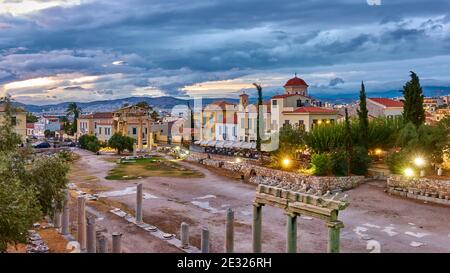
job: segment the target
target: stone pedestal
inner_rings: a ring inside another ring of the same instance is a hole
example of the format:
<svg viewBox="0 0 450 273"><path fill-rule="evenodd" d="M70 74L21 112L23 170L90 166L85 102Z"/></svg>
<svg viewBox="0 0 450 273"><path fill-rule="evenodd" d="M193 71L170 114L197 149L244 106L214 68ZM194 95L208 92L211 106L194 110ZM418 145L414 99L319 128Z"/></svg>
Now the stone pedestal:
<svg viewBox="0 0 450 273"><path fill-rule="evenodd" d="M204 253L209 253L209 230L206 228L202 228L201 237L201 252Z"/></svg>
<svg viewBox="0 0 450 273"><path fill-rule="evenodd" d="M181 232L180 236L181 240L181 247L184 248L188 248L189 246L189 226L188 224L183 222L181 225Z"/></svg>
<svg viewBox="0 0 450 273"><path fill-rule="evenodd" d="M297 249L297 215L289 213L286 213L287 217L287 252L290 253L296 253Z"/></svg>
<svg viewBox="0 0 450 273"><path fill-rule="evenodd" d="M98 253L107 253L107 245L108 241L106 236L102 235L101 235L97 238L98 248Z"/></svg>
<svg viewBox="0 0 450 273"><path fill-rule="evenodd" d="M122 233L116 232L115 231L112 235L112 252L115 253L120 253L122 252L121 243L122 237Z"/></svg>
<svg viewBox="0 0 450 273"><path fill-rule="evenodd" d="M87 253L96 253L96 235L95 220L95 216L89 216L87 220Z"/></svg>
<svg viewBox="0 0 450 273"><path fill-rule="evenodd" d="M328 231L328 247L327 252L330 253L339 253L340 251L340 229L344 227L343 223L340 221L333 221L327 223Z"/></svg>
<svg viewBox="0 0 450 273"><path fill-rule="evenodd" d="M253 203L253 214L252 235L252 242L253 252L256 253L261 253L262 249L262 242L261 238L262 226L262 205L260 204L255 203L254 205Z"/></svg>

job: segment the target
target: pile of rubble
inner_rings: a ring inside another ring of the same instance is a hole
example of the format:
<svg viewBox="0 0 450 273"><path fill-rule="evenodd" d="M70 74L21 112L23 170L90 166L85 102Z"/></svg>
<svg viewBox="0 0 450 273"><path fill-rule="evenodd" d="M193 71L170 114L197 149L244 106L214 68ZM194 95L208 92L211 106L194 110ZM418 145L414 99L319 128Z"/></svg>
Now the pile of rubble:
<svg viewBox="0 0 450 273"><path fill-rule="evenodd" d="M49 252L49 248L42 239L38 232L34 230L29 230L28 233L29 233L27 241L26 252L29 253L47 253Z"/></svg>

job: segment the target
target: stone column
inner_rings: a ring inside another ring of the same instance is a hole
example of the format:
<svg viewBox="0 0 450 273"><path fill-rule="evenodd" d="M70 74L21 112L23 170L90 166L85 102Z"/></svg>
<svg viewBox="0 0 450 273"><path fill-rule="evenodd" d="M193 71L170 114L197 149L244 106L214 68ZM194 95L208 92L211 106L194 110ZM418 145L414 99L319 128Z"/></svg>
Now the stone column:
<svg viewBox="0 0 450 273"><path fill-rule="evenodd" d="M98 253L107 253L107 245L108 241L106 236L102 235L101 235L97 238L98 248Z"/></svg>
<svg viewBox="0 0 450 273"><path fill-rule="evenodd" d="M151 122L149 119L147 122L147 148L148 152L151 152L153 144L153 136L152 131Z"/></svg>
<svg viewBox="0 0 450 273"><path fill-rule="evenodd" d="M133 156L136 157L137 155L137 144L133 144Z"/></svg>
<svg viewBox="0 0 450 273"><path fill-rule="evenodd" d="M61 211L57 210L55 210L54 215L53 223L55 228L61 228L62 215Z"/></svg>
<svg viewBox="0 0 450 273"><path fill-rule="evenodd" d="M142 184L138 184L137 186L136 205L136 223L141 223L143 219L142 207L143 197L143 186Z"/></svg>
<svg viewBox="0 0 450 273"><path fill-rule="evenodd" d="M70 194L68 189L66 189L65 192L65 201L63 209L62 218L62 224L61 233L64 235L69 235L70 231L70 229L69 206Z"/></svg>
<svg viewBox="0 0 450 273"><path fill-rule="evenodd" d="M142 120L139 121L138 132L138 139L137 137L138 147L139 151L142 151L143 149L143 139L142 134L143 136L143 131Z"/></svg>
<svg viewBox="0 0 450 273"><path fill-rule="evenodd" d="M254 203L253 206L253 218L252 233L253 241L252 239L253 248L253 252L256 253L261 253L262 249L262 244L261 235L262 229L261 231L262 225L262 205L260 204Z"/></svg>
<svg viewBox="0 0 450 273"><path fill-rule="evenodd" d="M292 213L286 213L287 217L287 252L290 253L296 253L297 249L297 215L296 215Z"/></svg>
<svg viewBox="0 0 450 273"><path fill-rule="evenodd" d="M122 251L121 245L122 233L116 232L115 231L112 235L112 252L115 253L121 253Z"/></svg>
<svg viewBox="0 0 450 273"><path fill-rule="evenodd" d="M206 228L202 228L201 237L201 252L204 253L209 253L209 230Z"/></svg>
<svg viewBox="0 0 450 273"><path fill-rule="evenodd" d="M95 220L95 216L91 216L87 218L87 253L96 253L96 235Z"/></svg>
<svg viewBox="0 0 450 273"><path fill-rule="evenodd" d="M225 247L225 253L233 253L234 251L234 212L233 212L230 207L227 211L226 220L226 228Z"/></svg>
<svg viewBox="0 0 450 273"><path fill-rule="evenodd" d="M77 236L78 241L80 244L80 249L83 251L87 250L86 249L86 223L85 202L85 198L82 196L78 196L77 199L78 217L77 222L78 220L78 228L77 233L78 231L78 238Z"/></svg>
<svg viewBox="0 0 450 273"><path fill-rule="evenodd" d="M328 228L328 248L327 252L330 253L339 253L340 251L340 229L344 227L343 223L340 221L332 221L326 223Z"/></svg>
<svg viewBox="0 0 450 273"><path fill-rule="evenodd" d="M181 232L180 236L181 240L181 247L184 248L188 248L189 246L189 225L187 223L183 222L182 224L181 222Z"/></svg>

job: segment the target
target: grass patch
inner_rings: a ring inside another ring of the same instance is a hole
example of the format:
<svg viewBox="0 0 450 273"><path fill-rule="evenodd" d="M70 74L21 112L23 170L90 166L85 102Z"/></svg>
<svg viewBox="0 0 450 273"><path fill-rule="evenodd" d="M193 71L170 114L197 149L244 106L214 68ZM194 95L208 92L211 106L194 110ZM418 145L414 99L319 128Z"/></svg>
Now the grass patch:
<svg viewBox="0 0 450 273"><path fill-rule="evenodd" d="M140 178L151 177L169 177L192 178L199 178L205 176L200 172L193 170L189 169L173 161L170 161L164 158L160 157L154 157L150 158L145 158L133 160L133 162L128 162L117 164L115 168L111 170L105 178L109 180L131 180Z"/></svg>

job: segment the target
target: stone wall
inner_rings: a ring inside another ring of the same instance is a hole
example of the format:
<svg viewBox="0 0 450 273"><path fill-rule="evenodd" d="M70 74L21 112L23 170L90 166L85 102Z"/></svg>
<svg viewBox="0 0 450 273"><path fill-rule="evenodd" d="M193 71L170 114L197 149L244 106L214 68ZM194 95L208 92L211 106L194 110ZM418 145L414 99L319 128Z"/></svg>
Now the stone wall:
<svg viewBox="0 0 450 273"><path fill-rule="evenodd" d="M401 176L390 176L387 181L388 191L389 193L401 196L425 201L447 205L450 205L450 180L433 179L425 178L412 178L408 179Z"/></svg>
<svg viewBox="0 0 450 273"><path fill-rule="evenodd" d="M311 176L299 173L290 172L263 167L253 164L250 160L242 159L242 162L237 163L229 157L217 155L210 155L208 159L208 154L198 153L191 153L186 159L186 160L214 167L228 170L232 172L241 174L242 179L254 184L259 184L263 181L271 183L272 182L280 182L300 184L304 186L307 190L311 189L317 193L323 194L328 191L332 192L348 190L354 188L359 185L364 181L364 176L334 177L327 177Z"/></svg>

